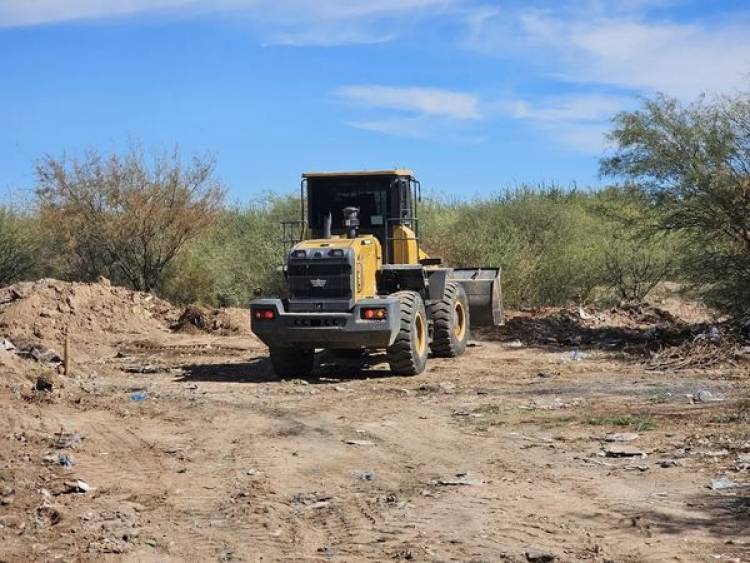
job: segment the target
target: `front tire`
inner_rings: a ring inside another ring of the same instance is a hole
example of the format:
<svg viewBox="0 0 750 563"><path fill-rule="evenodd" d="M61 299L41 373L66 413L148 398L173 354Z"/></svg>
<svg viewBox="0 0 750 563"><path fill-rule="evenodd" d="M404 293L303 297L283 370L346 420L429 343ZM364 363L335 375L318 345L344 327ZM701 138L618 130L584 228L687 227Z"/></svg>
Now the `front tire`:
<svg viewBox="0 0 750 563"><path fill-rule="evenodd" d="M399 301L400 325L398 334L393 344L386 349L389 364L392 372L397 375L413 376L421 373L425 370L428 354L428 341L427 318L423 300L418 293L411 291L400 291L393 294Z"/></svg>
<svg viewBox="0 0 750 563"><path fill-rule="evenodd" d="M270 357L273 370L280 379L290 379L295 378L304 379L309 377L313 371L315 359L314 349L306 349L294 347L278 347L274 346L269 348Z"/></svg>
<svg viewBox="0 0 750 563"><path fill-rule="evenodd" d="M433 322L433 335L431 350L434 355L440 357L456 357L462 355L465 351L469 337L470 327L468 300L463 285L453 282L448 282L445 287L444 298L431 306L431 315Z"/></svg>

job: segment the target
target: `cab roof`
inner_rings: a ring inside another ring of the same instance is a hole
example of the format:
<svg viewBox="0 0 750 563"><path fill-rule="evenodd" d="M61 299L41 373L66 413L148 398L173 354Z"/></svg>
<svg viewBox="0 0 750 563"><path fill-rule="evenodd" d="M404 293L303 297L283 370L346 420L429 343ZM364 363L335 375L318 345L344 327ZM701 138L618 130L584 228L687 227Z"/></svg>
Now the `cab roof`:
<svg viewBox="0 0 750 563"><path fill-rule="evenodd" d="M394 176L414 177L413 171L409 169L391 169L389 170L368 170L356 171L334 172L307 172L302 174L302 178L342 177L349 176Z"/></svg>

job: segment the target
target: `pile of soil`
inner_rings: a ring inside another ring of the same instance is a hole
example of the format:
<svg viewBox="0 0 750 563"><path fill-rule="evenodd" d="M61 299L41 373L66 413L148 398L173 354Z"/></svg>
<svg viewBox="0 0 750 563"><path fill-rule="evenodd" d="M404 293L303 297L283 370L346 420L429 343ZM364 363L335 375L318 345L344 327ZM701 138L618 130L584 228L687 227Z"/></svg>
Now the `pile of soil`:
<svg viewBox="0 0 750 563"><path fill-rule="evenodd" d="M150 294L111 286L108 280L102 278L98 283L70 283L52 279L44 279L33 282L22 282L0 289L0 338L5 338L19 348L42 345L61 352L67 331L76 343L88 343L92 353L95 345L107 343L127 335L147 334L153 331L164 331L177 316L177 310L169 303Z"/></svg>

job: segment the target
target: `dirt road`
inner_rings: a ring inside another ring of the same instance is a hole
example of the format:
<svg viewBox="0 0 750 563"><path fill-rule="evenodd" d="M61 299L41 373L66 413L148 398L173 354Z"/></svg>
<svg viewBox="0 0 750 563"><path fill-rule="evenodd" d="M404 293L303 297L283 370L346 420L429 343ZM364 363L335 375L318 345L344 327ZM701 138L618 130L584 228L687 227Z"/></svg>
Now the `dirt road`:
<svg viewBox="0 0 750 563"><path fill-rule="evenodd" d="M166 330L121 339L75 377L61 379L52 392L32 392L28 383L16 379L2 386L0 432L0 561L56 560L191 561L206 560L303 561L750 561L750 459L749 407L739 399L749 396L747 368L651 371L633 357L596 348L532 347L486 339L478 341L461 360L431 360L428 372L415 378L392 378L376 356L371 367L321 368L319 380L279 381L273 377L263 347L250 336L176 335ZM60 454L67 454L72 467L60 465Z"/></svg>

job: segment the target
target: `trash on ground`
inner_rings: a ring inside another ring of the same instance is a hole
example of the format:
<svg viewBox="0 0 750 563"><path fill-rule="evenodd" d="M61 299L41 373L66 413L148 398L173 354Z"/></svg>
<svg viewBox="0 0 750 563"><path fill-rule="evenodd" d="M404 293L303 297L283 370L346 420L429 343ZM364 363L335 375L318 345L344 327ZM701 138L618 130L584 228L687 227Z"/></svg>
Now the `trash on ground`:
<svg viewBox="0 0 750 563"><path fill-rule="evenodd" d="M8 339L6 338L2 338L4 339L0 339L0 349L11 352L16 350L16 346Z"/></svg>
<svg viewBox="0 0 750 563"><path fill-rule="evenodd" d="M83 480L78 479L71 481L66 481L64 484L65 489L62 492L66 494L71 493L85 493L91 490L91 487Z"/></svg>
<svg viewBox="0 0 750 563"><path fill-rule="evenodd" d="M523 342L519 340L514 340L509 342L508 343L507 341L506 346L512 348L520 348L524 346Z"/></svg>
<svg viewBox="0 0 750 563"><path fill-rule="evenodd" d="M37 391L51 392L54 388L54 381L52 377L48 374L43 374L38 376L35 383L34 389Z"/></svg>
<svg viewBox="0 0 750 563"><path fill-rule="evenodd" d="M366 470L356 470L352 473L357 479L365 481L372 481L375 479L375 475L374 471Z"/></svg>
<svg viewBox="0 0 750 563"><path fill-rule="evenodd" d="M613 445L605 447L602 451L606 457L646 457L647 454L632 446L624 445Z"/></svg>
<svg viewBox="0 0 750 563"><path fill-rule="evenodd" d="M587 358L588 355L586 353L576 350L574 350L570 352L570 359L573 361L581 361Z"/></svg>
<svg viewBox="0 0 750 563"><path fill-rule="evenodd" d="M605 436L605 441L610 442L629 442L637 440L639 438L639 434L635 433L629 433L610 433Z"/></svg>
<svg viewBox="0 0 750 563"><path fill-rule="evenodd" d="M735 482L726 477L722 477L717 479L712 480L709 486L710 489L715 490L724 490L740 486Z"/></svg>
<svg viewBox="0 0 750 563"><path fill-rule="evenodd" d="M693 403L700 403L719 402L724 400L723 397L714 393L709 390L699 390L690 397Z"/></svg>
<svg viewBox="0 0 750 563"><path fill-rule="evenodd" d="M327 507L333 498L331 495L312 493L297 493L291 497L291 503L297 505L302 505L309 509L318 509Z"/></svg>
<svg viewBox="0 0 750 563"><path fill-rule="evenodd" d="M147 392L143 391L139 391L132 393L130 397L132 401L140 402L142 401L146 401L149 397Z"/></svg>
<svg viewBox="0 0 750 563"><path fill-rule="evenodd" d="M525 553L526 560L531 563L551 563L555 561L556 557L554 554L548 552L535 549L528 549Z"/></svg>
<svg viewBox="0 0 750 563"><path fill-rule="evenodd" d="M145 365L147 366L130 367L125 370L127 373L150 374L154 374L162 372L165 369L160 366L154 365Z"/></svg>
<svg viewBox="0 0 750 563"><path fill-rule="evenodd" d="M348 440L344 440L347 445L366 446L373 446L374 442L366 440L357 440L352 439Z"/></svg>
<svg viewBox="0 0 750 563"><path fill-rule="evenodd" d="M432 485L441 486L475 486L484 484L481 480L469 478L468 473L458 473L452 477L435 479L430 482Z"/></svg>
<svg viewBox="0 0 750 563"><path fill-rule="evenodd" d="M49 464L59 465L65 468L71 468L75 463L73 459L69 454L59 452L55 454L51 454L43 457L43 461Z"/></svg>

